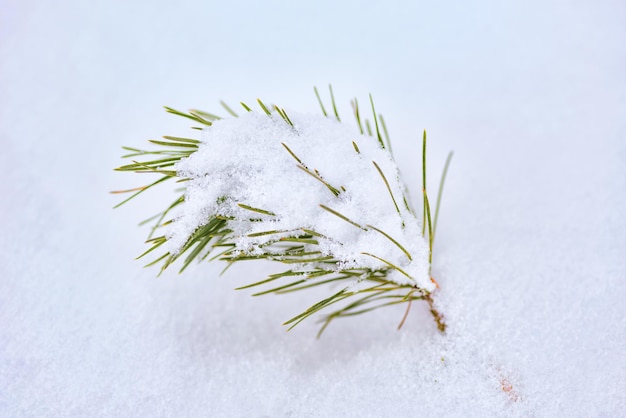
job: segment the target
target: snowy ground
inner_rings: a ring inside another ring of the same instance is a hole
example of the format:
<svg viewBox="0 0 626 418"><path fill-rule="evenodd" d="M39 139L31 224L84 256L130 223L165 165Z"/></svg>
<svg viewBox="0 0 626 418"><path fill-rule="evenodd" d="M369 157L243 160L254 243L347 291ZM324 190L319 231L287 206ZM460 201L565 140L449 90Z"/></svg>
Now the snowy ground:
<svg viewBox="0 0 626 418"><path fill-rule="evenodd" d="M392 2L389 6L319 2L297 5L287 2L186 2L24 1L6 0L0 4L0 219L0 416L625 416L626 407L626 114L626 8L623 2L461 2L451 5ZM439 336L424 307L413 310L401 332L394 330L403 312L393 309L334 324L318 342L313 321L287 334L279 324L318 295L254 298L231 289L267 272L265 265L236 269L218 278L222 265L202 264L177 277L173 271L159 278L132 258L141 252L146 231L134 225L164 203L158 194L114 212L111 208L118 200L106 191L132 186L133 176L114 173L122 145L139 145L160 135L186 133L186 124L162 112L161 105L215 109L219 100L252 102L258 97L304 111L317 111L311 86L332 83L346 115L348 99L372 92L386 117L405 178L418 195L420 131L429 129L431 172L436 178L449 148L455 151L440 219L433 273L441 284L441 300L450 326L447 336Z"/></svg>

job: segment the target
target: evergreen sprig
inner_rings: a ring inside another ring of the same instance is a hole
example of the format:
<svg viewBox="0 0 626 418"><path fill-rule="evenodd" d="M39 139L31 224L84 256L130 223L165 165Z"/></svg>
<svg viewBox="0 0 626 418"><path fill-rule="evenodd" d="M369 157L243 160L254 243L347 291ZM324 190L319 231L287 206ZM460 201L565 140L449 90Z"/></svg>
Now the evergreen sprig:
<svg viewBox="0 0 626 418"><path fill-rule="evenodd" d="M218 259L228 262L225 270L236 262L265 259L286 265L286 270L237 289L261 288L253 296L269 294L284 294L332 284L343 284L340 290L283 323L290 329L314 314L343 302L348 302L323 316L318 338L334 319L355 316L384 307L405 304L407 308L398 328L404 324L413 301L422 300L427 302L439 331L444 332L446 327L443 316L435 309L432 294L414 285L391 282L388 277L394 270L410 278L408 274L398 266L374 254L361 253L384 263L382 268L340 268L341 262L331 255L324 255L319 248L319 239L331 239L309 228L290 230L271 230L249 234L248 237L269 236L270 240L262 246L263 253L248 254L237 249L229 222L237 219L214 214L203 226L198 227L176 254L163 252L145 266L151 266L161 263L160 273L179 259L183 259L180 272L184 271L192 261L213 260ZM133 161L115 170L159 174L158 180L141 187L113 192L133 194L114 207L118 207L151 188L169 180L184 184L187 179L175 170L176 163L198 151L200 141L187 137L165 136L161 139L148 141L159 148L155 150L145 150L127 147L122 148L130 152L122 157ZM432 263L432 253L442 192L452 153L448 154L440 182L433 219L426 187L426 132L424 131L422 149L423 204L422 213L422 234L429 242L429 263ZM369 120L363 118L356 98L352 102L353 113L360 132L373 137L392 155L388 132L382 115L376 113L373 98L369 95L374 131ZM185 201L184 187L180 195L163 210L140 224L154 222L146 242L150 246L138 259L157 254L159 249L168 240L165 235L155 236L162 227L172 222L167 215ZM184 112L165 106L167 112L195 122L191 129L202 130L221 118L217 115L194 109ZM403 252L410 261L413 257L399 242L382 230L372 225L361 225L328 206L319 205L325 210L355 227L380 233ZM287 145L282 144L301 170L321 182L336 196L346 189L340 185L330 185L318 170L307 166ZM272 211L241 203L237 205L248 213L247 220L252 222L276 216ZM332 112L328 112L316 87L314 91L324 116L332 117L341 122L331 85L329 88ZM258 98L258 105L268 117L273 117L272 108L290 127L294 125L284 109L274 105L268 106ZM380 165L372 161L386 187L397 213L401 215L397 200ZM220 103L231 117L239 117L226 103ZM401 201L409 212L415 215L408 202L407 196L403 196ZM254 110L242 101L241 105L247 113ZM355 152L360 153L358 145L353 141Z"/></svg>

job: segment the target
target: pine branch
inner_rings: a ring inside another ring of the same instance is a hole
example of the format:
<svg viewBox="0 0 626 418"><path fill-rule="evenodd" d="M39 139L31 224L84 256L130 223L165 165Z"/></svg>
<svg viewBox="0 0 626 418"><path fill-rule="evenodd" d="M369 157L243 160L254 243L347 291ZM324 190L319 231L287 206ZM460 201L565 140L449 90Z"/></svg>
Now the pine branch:
<svg viewBox="0 0 626 418"><path fill-rule="evenodd" d="M399 328L405 323L413 301L426 300L439 331L445 331L444 317L435 307L432 293L417 286L413 277L400 265L368 251L361 251L361 256L379 263L379 267L348 267L339 259L322 248L321 243L343 244L337 239L318 232L308 225L293 229L270 229L247 233L246 238L259 241L254 251L241 250L238 246L233 224L239 222L257 223L280 218L280 213L273 208L261 208L237 201L237 207L243 209L236 214L213 213L191 233L176 252L163 251L168 241L167 235L154 236L163 228L176 223L175 211L185 204L185 186L175 200L162 211L142 222L142 224L153 222L147 241L149 248L138 257L157 256L145 266L161 265L161 272L181 259L181 273L193 262L219 259L228 263L226 268L240 261L267 260L287 266L287 270L237 288L239 290L257 288L253 296L285 294L320 287L339 286L339 290L283 323L291 329L311 316L335 307L334 311L323 316L319 337L334 319L356 316L386 307L406 304ZM132 159L131 163L117 167L116 171L159 174L156 180L143 186L111 192L131 195L114 207L119 207L148 190L171 179L184 185L191 180L176 169L178 164L195 154L203 145L200 139L166 135L162 139L149 141L157 149L145 150L123 146L128 153L122 157ZM429 256L428 263L432 265L432 253L443 188L452 154L446 160L437 196L433 221L426 185L426 132L424 131L422 153L422 191L423 195L422 236L428 235ZM357 99L351 102L356 124L361 134L371 137L393 158L386 124L382 116L376 113L373 98L369 95L375 131L367 119L362 119ZM363 224L324 204L320 204L319 208L368 234L381 237L409 262L413 261L412 255L406 246L386 232L368 223ZM286 144L281 143L303 173L314 178L339 199L347 190L342 186L333 185L317 169L311 168ZM184 112L165 107L167 112L199 124L191 129L204 130L223 119L214 114L194 109ZM386 175L377 161L372 161L389 194L395 212L405 228L404 216L414 216L403 188L401 208ZM278 116L277 120L295 130L296 126L283 108L275 105L269 106L257 98L261 112L268 117ZM332 114L337 121L341 122L332 88L329 84ZM324 117L329 117L318 90L313 88ZM222 100L221 105L232 118L240 117ZM390 278L394 273L406 278L405 284ZM354 150L360 158L361 151L356 141L352 140ZM252 108L241 102L246 112L255 112ZM227 201L230 196L223 196L222 200Z"/></svg>

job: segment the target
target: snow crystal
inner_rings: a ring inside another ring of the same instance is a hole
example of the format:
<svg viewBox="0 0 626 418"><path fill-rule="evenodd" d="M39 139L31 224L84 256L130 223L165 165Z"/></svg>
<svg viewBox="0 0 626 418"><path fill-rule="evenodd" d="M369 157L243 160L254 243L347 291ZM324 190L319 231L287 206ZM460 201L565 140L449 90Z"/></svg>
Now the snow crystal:
<svg viewBox="0 0 626 418"><path fill-rule="evenodd" d="M356 128L329 118L289 112L292 127L275 112L270 118L266 114L250 112L240 117L220 120L203 131L202 142L197 152L177 164L178 175L189 179L181 212L167 233L171 252L176 253L198 227L207 223L212 215L230 217L229 226L235 233L236 250L253 254L264 253L263 246L282 236L300 236L307 230L315 231L321 254L334 256L340 268L388 268L390 264L398 267L389 275L389 279L400 284L416 284L423 289L432 290L434 286L429 277L428 244L421 234L421 225L404 201L405 188L400 180L398 168L389 154L374 137L361 135ZM268 231L281 231L280 234L259 234ZM267 214L248 209L260 209Z"/></svg>

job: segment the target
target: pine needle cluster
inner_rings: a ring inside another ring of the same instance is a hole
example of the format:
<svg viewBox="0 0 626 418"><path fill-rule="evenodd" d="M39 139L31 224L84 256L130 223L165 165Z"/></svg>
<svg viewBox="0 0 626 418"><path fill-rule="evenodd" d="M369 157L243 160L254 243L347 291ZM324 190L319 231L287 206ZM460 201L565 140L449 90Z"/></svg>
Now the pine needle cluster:
<svg viewBox="0 0 626 418"><path fill-rule="evenodd" d="M318 337L334 319L354 316L389 306L406 304L406 310L397 328L401 328L414 301L426 301L438 328L443 333L446 327L443 316L435 309L432 293L411 284L399 284L388 279L390 272L395 271L410 277L402 268L374 254L361 253L382 262L382 268L342 268L340 262L331 254L324 254L319 247L320 239L332 239L307 226L293 231L271 230L250 234L249 237L264 235L275 237L262 246L264 251L247 254L236 249L235 237L229 222L242 220L217 214L211 215L204 224L196 229L176 254L162 250L169 237L158 232L175 220L172 215L185 201L185 182L189 180L176 170L176 164L198 151L201 141L193 138L166 135L162 139L148 141L157 147L151 150L123 147L128 153L122 157L133 161L116 169L125 172L157 174L157 180L142 187L112 192L131 194L118 207L160 184L173 181L181 184L180 194L163 210L140 224L153 223L147 241L149 248L137 258L154 257L146 266L160 265L161 272L180 259L180 273L195 261L219 259L227 263L226 269L237 262L263 259L284 265L286 270L237 289L260 289L252 295L283 294L324 286L338 290L283 323L291 329L315 313L324 311L321 320L322 324ZM427 136L424 130L422 145L422 234L429 244L429 264L432 264L432 253L443 186L452 154L448 155L443 171L433 214L426 185L426 154ZM369 95L372 121L363 117L356 98L351 102L354 118L361 134L375 138L381 147L393 155L386 125L382 115L375 112L374 100ZM201 131L222 118L214 114L194 109L184 112L165 106L166 112L193 121L192 129ZM362 225L328 206L320 205L322 209L357 228L367 231L374 231L384 236L390 244L397 247L411 260L412 256L399 242L384 231L372 225ZM304 174L314 177L337 196L342 193L341 189L330 184L314 169L307 166L287 145L282 144ZM395 208L400 213L398 204L403 205L412 215L417 216L405 195L397 198L393 193L387 178L375 161L374 166L386 186ZM331 85L329 87L330 107L328 111L317 89L314 90L323 115L341 122ZM260 110L268 116L278 115L287 125L295 126L284 109L274 105L270 106L257 99ZM238 203L247 215L247 221L254 222L261 218L277 216L269 210ZM231 117L238 118L238 114L225 103L220 104ZM242 102L244 112L252 112L253 108ZM356 153L360 152L357 144L352 142Z"/></svg>

